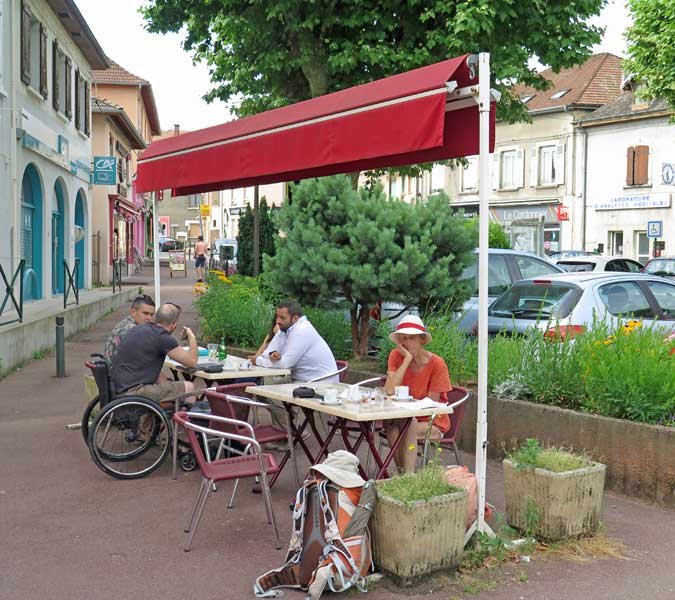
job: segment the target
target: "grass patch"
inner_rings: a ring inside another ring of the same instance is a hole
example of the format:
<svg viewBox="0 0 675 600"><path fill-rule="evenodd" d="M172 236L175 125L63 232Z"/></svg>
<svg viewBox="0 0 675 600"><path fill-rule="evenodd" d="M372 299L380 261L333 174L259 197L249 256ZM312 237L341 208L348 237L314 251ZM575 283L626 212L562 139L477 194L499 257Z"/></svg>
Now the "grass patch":
<svg viewBox="0 0 675 600"><path fill-rule="evenodd" d="M436 496L446 495L460 491L458 487L448 484L444 477L444 469L438 465L430 463L418 472L399 475L377 484L378 490L387 496L399 501L409 504L421 500L425 501Z"/></svg>
<svg viewBox="0 0 675 600"><path fill-rule="evenodd" d="M546 448L542 447L538 440L529 437L522 445L507 453L507 457L514 463L515 467L519 469L530 468L541 468L552 472L559 473L575 470L588 467L592 465L592 461L584 455L580 455L574 454L564 449L553 447Z"/></svg>
<svg viewBox="0 0 675 600"><path fill-rule="evenodd" d="M600 534L593 537L567 540L548 544L542 542L537 545L536 550L547 557L583 562L589 562L596 559L609 558L628 560L626 556L626 546L618 540L610 538L603 534Z"/></svg>

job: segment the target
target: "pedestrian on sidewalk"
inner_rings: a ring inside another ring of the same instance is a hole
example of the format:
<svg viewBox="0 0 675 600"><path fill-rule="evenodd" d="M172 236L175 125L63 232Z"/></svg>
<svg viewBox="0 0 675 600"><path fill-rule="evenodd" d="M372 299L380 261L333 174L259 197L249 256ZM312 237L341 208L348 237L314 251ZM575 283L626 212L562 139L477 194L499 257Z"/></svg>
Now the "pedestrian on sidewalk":
<svg viewBox="0 0 675 600"><path fill-rule="evenodd" d="M205 268L207 253L207 247L202 235L200 235L194 247L195 257L195 265L198 282L203 282L205 275Z"/></svg>
<svg viewBox="0 0 675 600"><path fill-rule="evenodd" d="M112 365L113 359L117 353L120 343L127 333L136 325L153 321L155 316L155 301L148 295L138 295L133 299L129 312L130 314L116 324L106 342L104 352L104 356L109 367Z"/></svg>

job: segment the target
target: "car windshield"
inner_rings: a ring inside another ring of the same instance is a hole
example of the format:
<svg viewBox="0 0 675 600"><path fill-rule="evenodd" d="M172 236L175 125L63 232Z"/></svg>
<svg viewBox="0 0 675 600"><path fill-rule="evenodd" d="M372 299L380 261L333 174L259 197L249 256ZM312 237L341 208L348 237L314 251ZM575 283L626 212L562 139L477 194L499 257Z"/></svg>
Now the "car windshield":
<svg viewBox="0 0 675 600"><path fill-rule="evenodd" d="M578 287L560 283L537 283L533 282L516 285L495 302L490 309L490 315L497 317L538 320L561 319L568 316L580 295Z"/></svg>
<svg viewBox="0 0 675 600"><path fill-rule="evenodd" d="M663 276L675 276L675 258L673 259L658 259L652 260L644 267L644 272L649 274Z"/></svg>
<svg viewBox="0 0 675 600"><path fill-rule="evenodd" d="M593 271L595 267L595 263L591 262L567 261L558 261L556 264L568 272L584 272Z"/></svg>

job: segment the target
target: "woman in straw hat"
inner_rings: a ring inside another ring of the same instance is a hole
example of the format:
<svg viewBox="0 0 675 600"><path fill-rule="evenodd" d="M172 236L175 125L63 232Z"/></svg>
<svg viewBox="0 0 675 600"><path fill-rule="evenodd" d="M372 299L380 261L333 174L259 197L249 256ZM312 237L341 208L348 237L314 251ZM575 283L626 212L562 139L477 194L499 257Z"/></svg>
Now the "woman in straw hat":
<svg viewBox="0 0 675 600"><path fill-rule="evenodd" d="M418 316L410 315L401 320L396 329L389 337L397 345L390 354L388 360L388 370L385 391L392 396L397 386L407 386L413 399L420 399L428 397L435 401L447 403L447 392L452 389L448 370L443 358L425 349L425 345L431 341L431 336ZM398 469L414 473L417 455L417 441L424 438L429 421L429 417L418 417L413 420L394 457ZM450 427L449 415L440 415L435 417L431 426L430 439L440 439ZM394 443L400 432L401 420L391 420L386 423L387 435L390 444Z"/></svg>

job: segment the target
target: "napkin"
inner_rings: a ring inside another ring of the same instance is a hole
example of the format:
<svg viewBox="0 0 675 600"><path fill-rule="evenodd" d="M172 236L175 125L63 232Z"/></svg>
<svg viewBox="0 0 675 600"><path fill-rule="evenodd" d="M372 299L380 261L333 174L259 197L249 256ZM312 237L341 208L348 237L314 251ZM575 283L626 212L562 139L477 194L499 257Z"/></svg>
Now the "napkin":
<svg viewBox="0 0 675 600"><path fill-rule="evenodd" d="M397 403L397 408L400 408L412 411L416 411L422 409L429 409L446 407L447 405L443 403L437 402L428 397L426 397L423 399L410 402L405 402Z"/></svg>

